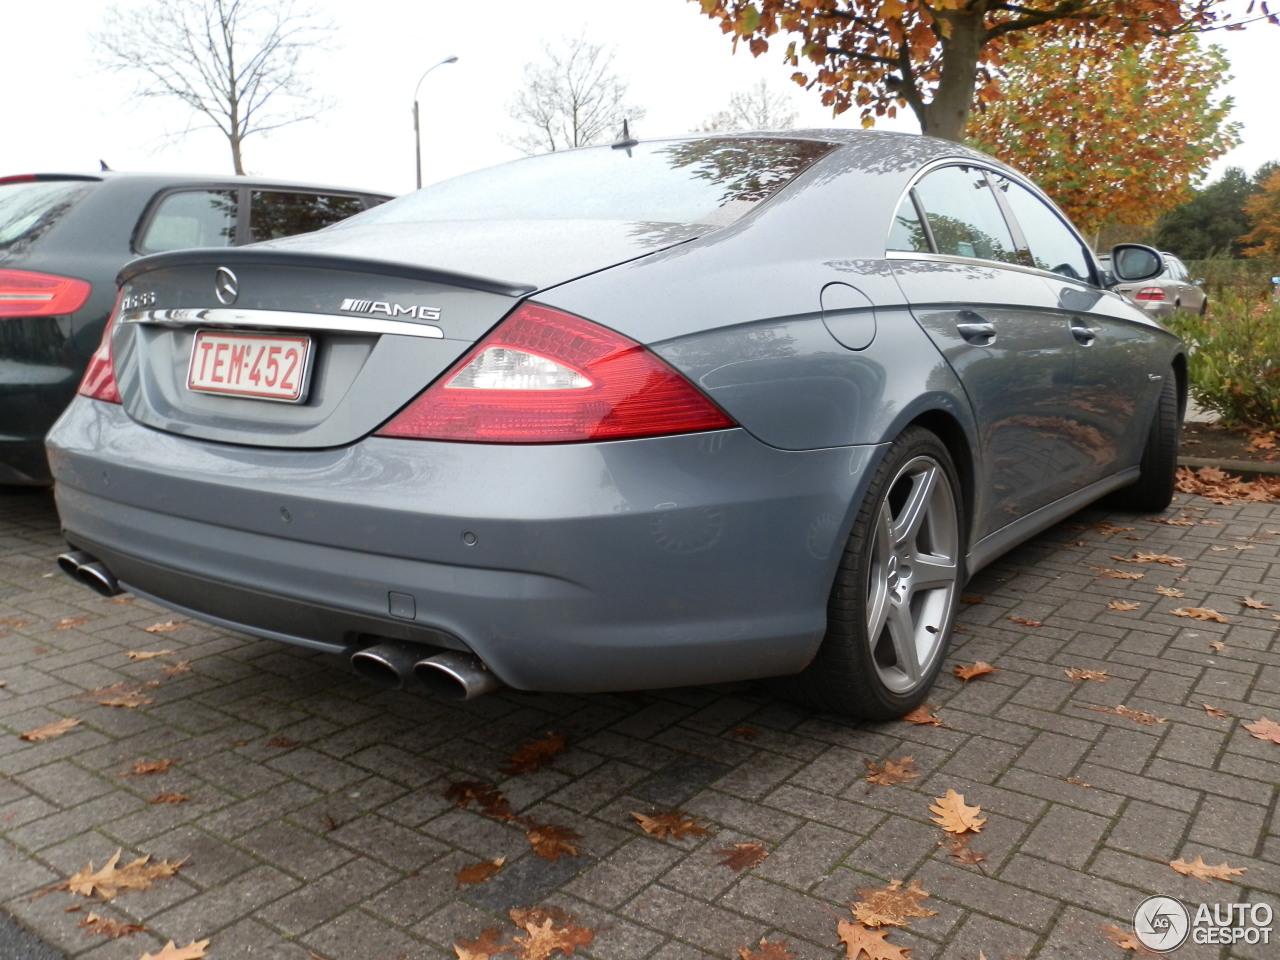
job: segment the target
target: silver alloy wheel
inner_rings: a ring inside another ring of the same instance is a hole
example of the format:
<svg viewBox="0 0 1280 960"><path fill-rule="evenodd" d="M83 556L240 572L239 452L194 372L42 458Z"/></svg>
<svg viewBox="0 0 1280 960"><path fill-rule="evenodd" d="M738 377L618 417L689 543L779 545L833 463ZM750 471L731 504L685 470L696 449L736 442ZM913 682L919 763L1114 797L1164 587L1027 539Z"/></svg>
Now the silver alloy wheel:
<svg viewBox="0 0 1280 960"><path fill-rule="evenodd" d="M944 466L931 456L920 455L903 464L890 483L878 509L872 538L866 609L868 651L882 685L896 694L906 694L918 689L938 657L948 635L956 591L960 590L959 573L960 530L955 492Z"/></svg>

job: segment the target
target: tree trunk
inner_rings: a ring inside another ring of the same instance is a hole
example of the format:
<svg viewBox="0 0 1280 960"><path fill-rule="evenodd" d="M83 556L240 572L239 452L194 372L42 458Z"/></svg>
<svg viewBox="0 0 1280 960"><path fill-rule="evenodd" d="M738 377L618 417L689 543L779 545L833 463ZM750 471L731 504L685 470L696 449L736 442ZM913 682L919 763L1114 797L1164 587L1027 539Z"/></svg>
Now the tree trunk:
<svg viewBox="0 0 1280 960"><path fill-rule="evenodd" d="M984 40L985 28L983 10L940 10L935 14L939 21L950 28L942 42L942 56L939 82L933 100L922 108L919 115L923 134L957 142L964 142L965 129L973 100L977 68Z"/></svg>

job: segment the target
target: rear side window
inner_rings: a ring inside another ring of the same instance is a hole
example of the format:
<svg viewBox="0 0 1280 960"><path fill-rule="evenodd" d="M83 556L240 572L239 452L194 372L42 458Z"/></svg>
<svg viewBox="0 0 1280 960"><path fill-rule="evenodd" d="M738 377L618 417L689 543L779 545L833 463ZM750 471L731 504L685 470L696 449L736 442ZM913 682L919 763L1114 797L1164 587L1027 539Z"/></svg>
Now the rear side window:
<svg viewBox="0 0 1280 960"><path fill-rule="evenodd" d="M363 201L357 197L281 191L252 191L251 198L250 235L254 242L312 232L347 218L365 209Z"/></svg>
<svg viewBox="0 0 1280 960"><path fill-rule="evenodd" d="M1093 271L1083 241L1049 205L1019 184L997 174L991 174L1000 194L1006 199L1027 243L1034 266L1074 280L1093 281Z"/></svg>
<svg viewBox="0 0 1280 960"><path fill-rule="evenodd" d="M0 185L0 249L17 250L34 242L51 227L91 188L91 184L81 181L22 181Z"/></svg>
<svg viewBox="0 0 1280 960"><path fill-rule="evenodd" d="M948 166L929 173L917 184L915 191L921 203L938 252L943 254L1018 264L1019 258L1011 233L984 173L980 168L965 166Z"/></svg>
<svg viewBox="0 0 1280 960"><path fill-rule="evenodd" d="M237 216L237 190L185 190L171 193L162 198L151 217L137 247L141 252L152 253L197 247L227 247L235 244Z"/></svg>

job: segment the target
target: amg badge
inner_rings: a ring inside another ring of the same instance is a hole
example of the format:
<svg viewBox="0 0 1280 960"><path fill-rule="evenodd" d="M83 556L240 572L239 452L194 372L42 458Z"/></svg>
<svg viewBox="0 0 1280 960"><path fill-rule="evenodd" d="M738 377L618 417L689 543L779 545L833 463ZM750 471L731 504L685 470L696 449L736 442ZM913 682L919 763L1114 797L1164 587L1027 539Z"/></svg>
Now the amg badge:
<svg viewBox="0 0 1280 960"><path fill-rule="evenodd" d="M394 318L403 317L426 321L439 321L441 312L440 308L427 306L407 306L395 303L365 299L347 298L342 301L340 310L354 313L379 314Z"/></svg>

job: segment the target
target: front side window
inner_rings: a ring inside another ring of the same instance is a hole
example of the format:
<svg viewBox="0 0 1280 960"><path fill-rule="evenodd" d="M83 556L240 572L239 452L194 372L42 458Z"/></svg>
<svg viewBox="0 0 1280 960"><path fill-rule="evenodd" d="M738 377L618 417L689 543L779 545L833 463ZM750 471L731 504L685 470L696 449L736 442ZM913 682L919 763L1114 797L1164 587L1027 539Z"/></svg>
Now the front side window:
<svg viewBox="0 0 1280 960"><path fill-rule="evenodd" d="M1025 238L1035 267L1072 279L1093 282L1093 272L1084 243L1056 212L1040 198L1019 184L997 174L992 174L996 187L1007 202Z"/></svg>
<svg viewBox="0 0 1280 960"><path fill-rule="evenodd" d="M162 198L149 220L138 245L140 252L152 253L197 247L227 247L235 244L237 216L237 192L233 190L186 190L171 193Z"/></svg>
<svg viewBox="0 0 1280 960"><path fill-rule="evenodd" d="M915 188L939 254L1011 263L1019 263L1016 246L984 172L980 168L967 166L947 166L927 174Z"/></svg>
<svg viewBox="0 0 1280 960"><path fill-rule="evenodd" d="M295 192L261 190L251 192L250 232L252 241L256 242L312 232L352 216L364 208L363 202L357 197Z"/></svg>

